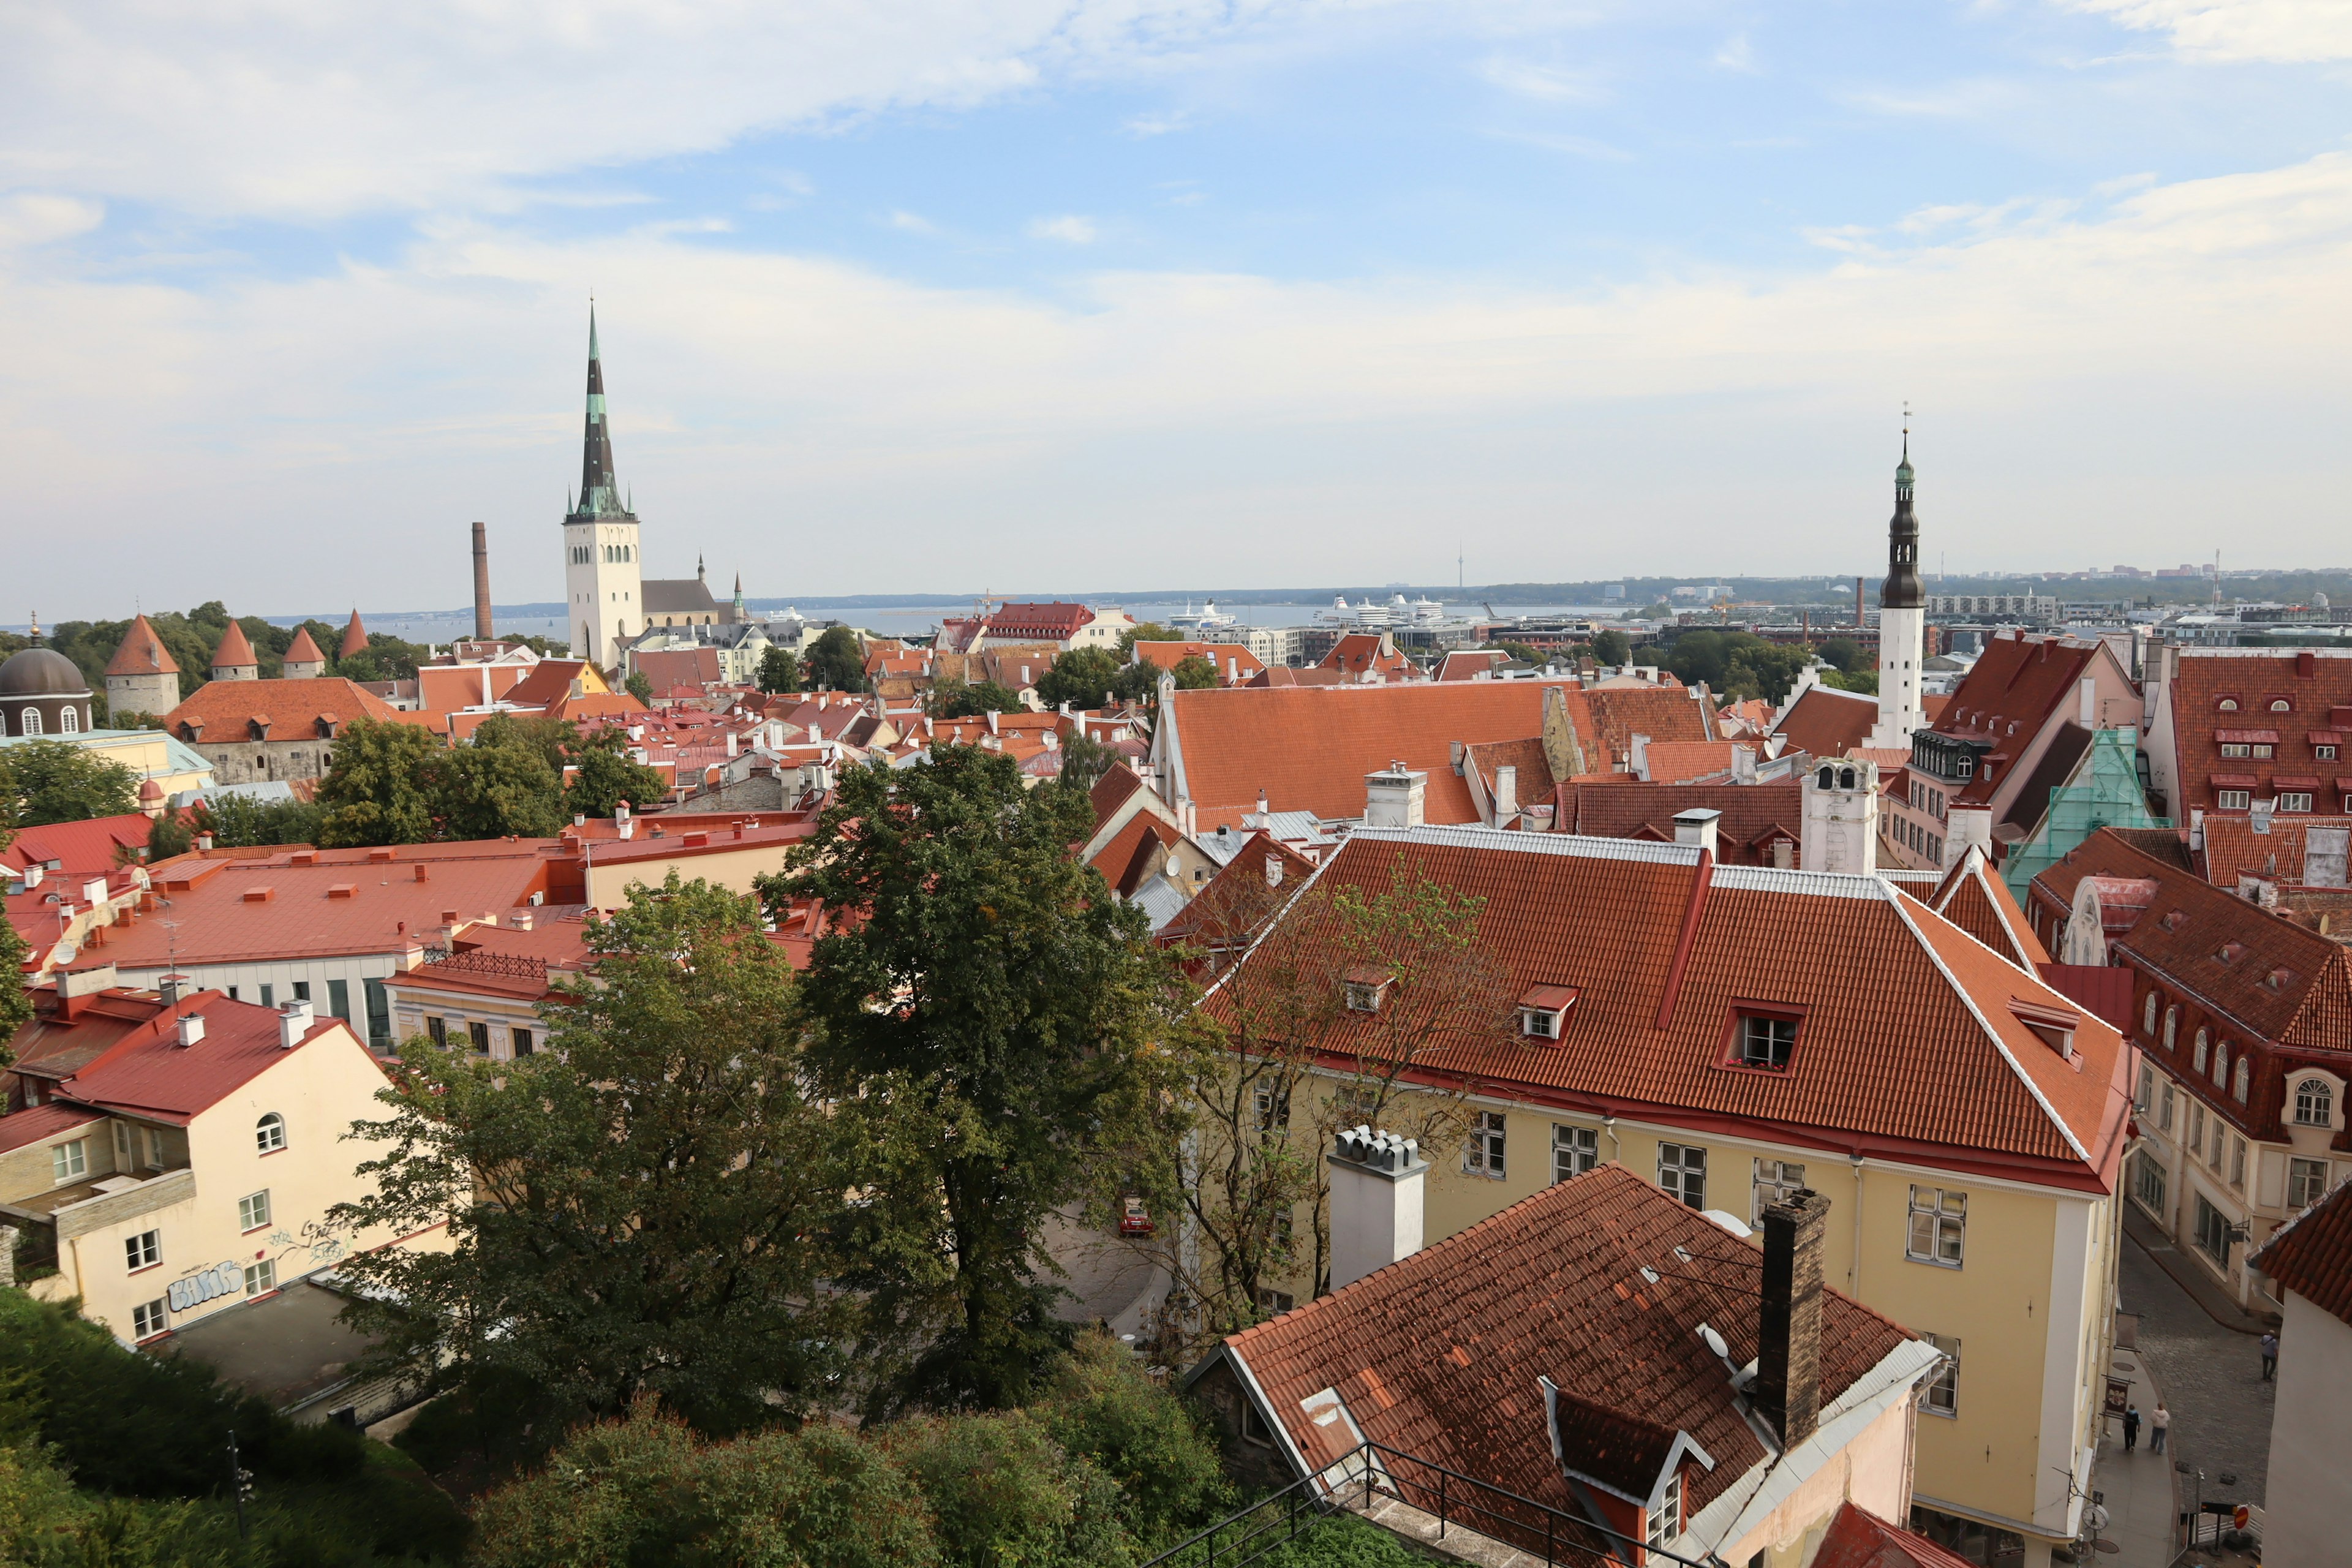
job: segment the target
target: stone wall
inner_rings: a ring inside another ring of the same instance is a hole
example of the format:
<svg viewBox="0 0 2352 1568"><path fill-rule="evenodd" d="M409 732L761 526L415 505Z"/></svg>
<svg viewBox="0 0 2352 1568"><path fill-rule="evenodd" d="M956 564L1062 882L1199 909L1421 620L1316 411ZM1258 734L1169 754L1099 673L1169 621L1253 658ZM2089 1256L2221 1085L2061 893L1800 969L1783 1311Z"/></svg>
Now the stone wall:
<svg viewBox="0 0 2352 1568"><path fill-rule="evenodd" d="M191 742L192 748L214 765L216 781L223 784L315 778L324 775L329 761L330 742L323 739L307 737L298 741L220 742L205 740Z"/></svg>

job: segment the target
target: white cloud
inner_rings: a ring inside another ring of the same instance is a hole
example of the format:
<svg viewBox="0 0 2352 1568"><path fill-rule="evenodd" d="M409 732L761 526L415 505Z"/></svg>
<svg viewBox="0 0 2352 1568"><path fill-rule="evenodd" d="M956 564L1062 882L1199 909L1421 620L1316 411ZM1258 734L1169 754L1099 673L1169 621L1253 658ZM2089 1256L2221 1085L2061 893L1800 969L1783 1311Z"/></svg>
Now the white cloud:
<svg viewBox="0 0 2352 1568"><path fill-rule="evenodd" d="M646 231L569 244L488 225L447 225L394 266L196 293L78 276L55 249L0 259L0 462L19 509L46 521L12 541L18 579L45 584L44 615L113 614L131 594L286 612L465 601L465 521L489 520L501 601L559 595L552 518L577 462L581 278L596 281L621 474L647 519L648 566L682 574L698 549L761 594L1150 585L1202 574L1234 583L1324 583L1340 529L1355 576L1402 576L1465 517L1513 579L1581 576L1653 563L1662 539L1686 559L1788 572L1851 569L1877 551L1891 413L1909 395L1934 411L1919 437L1933 538L1976 560L2046 563L2053 537L2104 558L2189 558L2215 528L2262 521L2257 547L2281 561L2341 554L2332 516L2307 498L2344 482L2323 431L2352 338L2340 281L2352 263L2352 153L2272 171L2151 187L2088 214L1953 212L1921 239L1881 230L1808 269L1664 276L1611 289L1517 288L1425 278L1314 284L1225 275L1101 272L1064 302L905 282L838 262L716 247Z"/></svg>
<svg viewBox="0 0 2352 1568"><path fill-rule="evenodd" d="M1026 232L1033 237L1051 239L1075 245L1091 244L1099 237L1096 224L1087 217L1072 215L1034 219L1027 226Z"/></svg>
<svg viewBox="0 0 2352 1568"><path fill-rule="evenodd" d="M56 242L91 231L101 226L106 213L102 203L76 197L36 193L22 193L0 198L0 251Z"/></svg>
<svg viewBox="0 0 2352 1568"><path fill-rule="evenodd" d="M1745 74L1755 74L1761 68L1755 63L1748 37L1743 33L1728 37L1713 57L1713 63L1721 68Z"/></svg>
<svg viewBox="0 0 2352 1568"><path fill-rule="evenodd" d="M2180 53L2213 60L2312 63L2352 59L2352 6L2342 0L2065 0L2073 8L2107 16L2127 29L2165 33Z"/></svg>
<svg viewBox="0 0 2352 1568"><path fill-rule="evenodd" d="M1546 101L1591 103L1601 101L1607 96L1598 78L1590 72L1544 65L1508 57L1493 57L1481 63L1478 73L1491 84L1510 93Z"/></svg>
<svg viewBox="0 0 2352 1568"><path fill-rule="evenodd" d="M888 214L886 221L890 227L903 232L929 237L939 234L938 226L919 215L904 210L894 210Z"/></svg>
<svg viewBox="0 0 2352 1568"><path fill-rule="evenodd" d="M1122 122L1122 128L1128 134L1139 138L1147 138L1173 133L1192 128L1189 112L1181 110L1166 112L1140 114L1129 117Z"/></svg>

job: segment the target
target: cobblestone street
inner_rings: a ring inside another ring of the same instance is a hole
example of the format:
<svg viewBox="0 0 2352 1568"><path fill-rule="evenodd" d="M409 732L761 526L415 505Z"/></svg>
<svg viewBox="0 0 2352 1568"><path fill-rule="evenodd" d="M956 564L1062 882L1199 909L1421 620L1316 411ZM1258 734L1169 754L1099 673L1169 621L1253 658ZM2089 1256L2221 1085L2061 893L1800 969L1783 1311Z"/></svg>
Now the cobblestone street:
<svg viewBox="0 0 2352 1568"><path fill-rule="evenodd" d="M2137 1236L2123 1247L2119 1283L2122 1310L2139 1315L2139 1349L2173 1415L2172 1456L2204 1470L2204 1497L2260 1504L2264 1500L2264 1480L2275 1384L2262 1381L2256 1338L2219 1324L2168 1274ZM2176 1255L2168 1260L2184 1270L2197 1265ZM2226 1471L2239 1478L2236 1485L2223 1485L2218 1478ZM2181 1477L2184 1499L2191 1478Z"/></svg>

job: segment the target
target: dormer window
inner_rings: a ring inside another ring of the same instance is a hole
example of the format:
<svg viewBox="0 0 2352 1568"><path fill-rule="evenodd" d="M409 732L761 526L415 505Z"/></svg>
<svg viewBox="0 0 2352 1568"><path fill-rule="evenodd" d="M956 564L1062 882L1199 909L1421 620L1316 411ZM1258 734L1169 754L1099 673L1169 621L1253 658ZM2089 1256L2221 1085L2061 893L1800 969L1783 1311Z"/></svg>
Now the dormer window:
<svg viewBox="0 0 2352 1568"><path fill-rule="evenodd" d="M2072 1011L2013 997L2010 1005L2012 1014L2046 1046L2063 1058L2071 1059L2074 1056L2073 1037L2079 1019Z"/></svg>
<svg viewBox="0 0 2352 1568"><path fill-rule="evenodd" d="M1667 1479L1654 1506L1647 1510L1645 1520L1645 1542L1650 1548L1662 1551L1683 1533L1684 1488L1682 1475L1678 1472Z"/></svg>
<svg viewBox="0 0 2352 1568"><path fill-rule="evenodd" d="M2284 698L2277 698L2271 700L2268 710L2273 712L2284 712L2291 711L2291 701Z"/></svg>
<svg viewBox="0 0 2352 1568"><path fill-rule="evenodd" d="M1785 1070L1790 1063L1803 1016L1800 1009L1762 1005L1742 1005L1733 1014L1726 1060L1729 1066L1772 1071Z"/></svg>
<svg viewBox="0 0 2352 1568"><path fill-rule="evenodd" d="M1393 976L1384 970L1351 970L1343 980L1343 1004L1348 1010L1367 1013L1376 1013L1381 1009L1387 992L1393 984Z"/></svg>
<svg viewBox="0 0 2352 1568"><path fill-rule="evenodd" d="M2232 696L2223 696L2217 700L2217 710L2227 712L2238 712L2240 706L2239 700Z"/></svg>
<svg viewBox="0 0 2352 1568"><path fill-rule="evenodd" d="M1555 1042L1564 1037L1567 1016L1581 992L1577 987L1544 984L1532 987L1518 1000L1519 1033L1525 1037Z"/></svg>

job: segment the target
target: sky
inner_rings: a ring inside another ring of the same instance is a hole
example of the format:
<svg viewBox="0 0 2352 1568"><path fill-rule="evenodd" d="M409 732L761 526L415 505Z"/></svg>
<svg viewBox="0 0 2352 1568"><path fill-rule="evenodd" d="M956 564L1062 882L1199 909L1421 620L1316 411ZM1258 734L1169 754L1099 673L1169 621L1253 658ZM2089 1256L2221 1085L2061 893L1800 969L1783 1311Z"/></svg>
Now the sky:
<svg viewBox="0 0 2352 1568"><path fill-rule="evenodd" d="M108 616L218 598L257 615L453 606L469 598L469 522L488 521L499 603L562 598L562 507L578 477L587 309L596 300L619 480L635 497L648 575L741 574L753 597L1452 582L1484 583L1879 571L1906 402L1929 569L2344 565L2352 480L2352 0L1919 0L1904 5L1724 0L419 0L373 8L275 0L0 0L0 622Z"/></svg>

